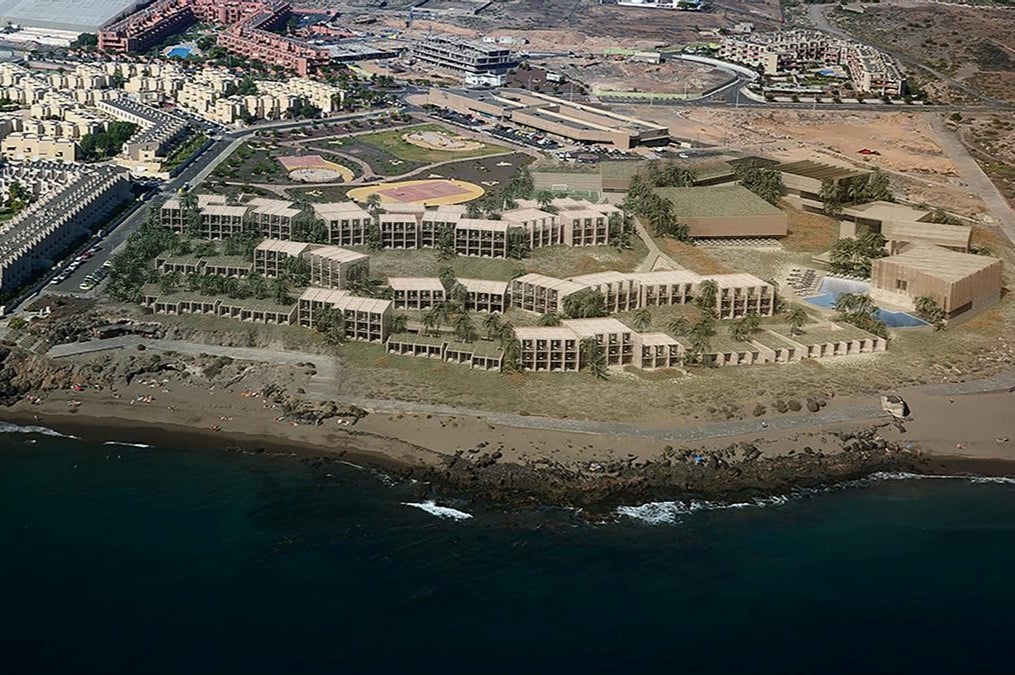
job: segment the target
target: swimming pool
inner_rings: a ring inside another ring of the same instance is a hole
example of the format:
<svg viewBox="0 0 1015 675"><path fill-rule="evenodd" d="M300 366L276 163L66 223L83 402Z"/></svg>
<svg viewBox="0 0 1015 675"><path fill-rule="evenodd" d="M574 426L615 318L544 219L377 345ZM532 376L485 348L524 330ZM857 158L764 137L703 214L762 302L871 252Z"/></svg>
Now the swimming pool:
<svg viewBox="0 0 1015 675"><path fill-rule="evenodd" d="M819 290L821 294L813 297L805 298L805 302L824 309L833 309L839 297L845 294L866 294L869 290L869 284L865 282L830 277L826 277L822 280ZM889 327L893 328L923 326L928 324L913 315L903 312L894 312L879 307L874 315L876 319L882 321Z"/></svg>
<svg viewBox="0 0 1015 675"><path fill-rule="evenodd" d="M184 59L188 58L191 52L191 48L187 47L182 47L178 46L169 50L166 54L167 57Z"/></svg>

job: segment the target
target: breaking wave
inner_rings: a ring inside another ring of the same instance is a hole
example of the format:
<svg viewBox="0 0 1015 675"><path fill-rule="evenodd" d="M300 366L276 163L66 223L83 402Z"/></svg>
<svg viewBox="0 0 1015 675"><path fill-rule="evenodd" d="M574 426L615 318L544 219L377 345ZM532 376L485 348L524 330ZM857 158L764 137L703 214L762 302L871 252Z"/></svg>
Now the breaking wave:
<svg viewBox="0 0 1015 675"><path fill-rule="evenodd" d="M465 520L473 518L472 514L449 507L441 506L437 505L433 500L426 500L428 501L416 503L408 502L402 502L403 505L419 509L437 517L445 519L460 520Z"/></svg>
<svg viewBox="0 0 1015 675"><path fill-rule="evenodd" d="M732 509L753 508L785 504L792 500L827 492L856 488L868 487L878 482L910 480L959 480L974 484L1015 485L1015 477L963 475L940 475L903 472L877 472L865 478L843 482L819 488L798 488L788 495L779 495L740 502L725 503L700 500L651 502L636 506L619 506L614 511L617 515L655 525L680 523L683 517L699 512Z"/></svg>
<svg viewBox="0 0 1015 675"><path fill-rule="evenodd" d="M756 508L784 504L790 500L791 496L781 495L758 498L749 501L728 503L700 500L651 502L637 506L618 506L615 511L618 515L652 524L669 524L679 522L682 516L704 511L751 508Z"/></svg>
<svg viewBox="0 0 1015 675"><path fill-rule="evenodd" d="M145 449L154 447L152 445L141 443L135 443L116 441L105 441L102 445L111 446L121 446L139 448Z"/></svg>
<svg viewBox="0 0 1015 675"><path fill-rule="evenodd" d="M79 437L63 434L47 427L28 425L20 425L3 422L0 422L0 433L15 433L32 434L71 439L76 439Z"/></svg>

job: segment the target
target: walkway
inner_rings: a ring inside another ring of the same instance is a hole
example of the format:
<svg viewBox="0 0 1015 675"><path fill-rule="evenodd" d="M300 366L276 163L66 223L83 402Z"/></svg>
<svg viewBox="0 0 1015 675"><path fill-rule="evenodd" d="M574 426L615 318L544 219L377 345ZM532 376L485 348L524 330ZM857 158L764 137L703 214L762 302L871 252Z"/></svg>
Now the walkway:
<svg viewBox="0 0 1015 675"><path fill-rule="evenodd" d="M677 263L671 258L662 252L652 237L641 222L639 218L634 217L634 221L637 233L646 245L648 249L648 253L646 257L638 266L635 271L638 272L649 272L659 270L683 270L685 268Z"/></svg>
<svg viewBox="0 0 1015 675"><path fill-rule="evenodd" d="M930 116L931 127L941 148L957 166L964 181L969 187L969 191L981 197L990 213L997 219L997 223L1010 241L1015 242L1015 211L1005 198L971 155L959 137L949 129L943 118L936 114Z"/></svg>

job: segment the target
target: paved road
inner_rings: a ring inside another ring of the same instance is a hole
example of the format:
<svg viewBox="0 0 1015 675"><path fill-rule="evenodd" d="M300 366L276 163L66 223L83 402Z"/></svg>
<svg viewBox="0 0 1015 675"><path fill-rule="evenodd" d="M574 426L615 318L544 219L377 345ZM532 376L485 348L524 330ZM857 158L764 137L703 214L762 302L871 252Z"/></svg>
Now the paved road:
<svg viewBox="0 0 1015 675"><path fill-rule="evenodd" d="M657 270L681 270L685 269L668 256L663 254L654 240L647 231L645 227L639 218L635 217L634 221L637 233L644 242L648 249L648 253L646 257L638 266L636 272L649 272Z"/></svg>
<svg viewBox="0 0 1015 675"><path fill-rule="evenodd" d="M931 115L930 120L931 126L941 147L958 168L965 183L970 187L970 191L982 198L988 209L995 217L998 225L1011 242L1015 242L1015 211L975 160L957 135L949 129L941 115Z"/></svg>
<svg viewBox="0 0 1015 675"><path fill-rule="evenodd" d="M203 354L263 362L295 364L312 362L317 370L307 388L306 397L313 400L331 400L341 404L356 405L370 412L428 414L483 418L494 424L530 429L656 439L662 442L688 442L761 433L759 421L718 422L677 429L664 429L625 423L562 419L483 411L459 407L376 399L341 395L338 376L340 367L335 357L297 352L197 344L176 340L153 340L132 336L55 346L47 353L50 357L59 358L114 349L131 348L143 343L148 348L196 355ZM787 415L767 420L768 430L784 430L801 429L822 425L887 418L877 399L868 404L801 415Z"/></svg>

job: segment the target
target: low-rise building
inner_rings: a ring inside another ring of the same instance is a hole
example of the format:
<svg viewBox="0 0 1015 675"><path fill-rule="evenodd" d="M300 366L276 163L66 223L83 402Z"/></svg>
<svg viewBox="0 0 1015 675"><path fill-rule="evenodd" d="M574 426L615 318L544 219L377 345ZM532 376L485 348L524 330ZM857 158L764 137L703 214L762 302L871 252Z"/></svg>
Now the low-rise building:
<svg viewBox="0 0 1015 675"><path fill-rule="evenodd" d="M364 254L335 246L313 246L303 253L302 257L309 267L311 285L325 288L346 289L356 282L364 280L369 276L369 257Z"/></svg>
<svg viewBox="0 0 1015 675"><path fill-rule="evenodd" d="M411 310L426 310L446 300L446 291L440 280L435 277L388 277L387 282L393 292L393 303L396 308Z"/></svg>
<svg viewBox="0 0 1015 675"><path fill-rule="evenodd" d="M302 258L312 245L305 242L289 241L274 239L264 239L253 251L253 268L255 272L269 278L275 278L289 271L294 260Z"/></svg>
<svg viewBox="0 0 1015 675"><path fill-rule="evenodd" d="M634 331L625 324L615 318L570 319L563 321L561 325L575 332L582 340L591 338L595 340L605 360L607 365L614 366L632 365L636 363Z"/></svg>
<svg viewBox="0 0 1015 675"><path fill-rule="evenodd" d="M298 319L300 326L313 327L318 313L325 309L334 309L341 312L344 320L344 330L347 339L371 342L383 342L388 338L392 309L392 302L388 300L356 297L343 290L333 289L308 288L298 299Z"/></svg>
<svg viewBox="0 0 1015 675"><path fill-rule="evenodd" d="M997 302L1000 298L1003 282L1003 262L997 258L951 251L940 247L923 244L913 244L894 255L873 260L871 296L876 300L913 309L918 298L928 297L938 304L949 318L970 311L979 311Z"/></svg>
<svg viewBox="0 0 1015 675"><path fill-rule="evenodd" d="M518 342L518 364L521 369L538 372L578 372L581 368L580 344L581 340L580 336L568 327L515 327L515 336Z"/></svg>
<svg viewBox="0 0 1015 675"><path fill-rule="evenodd" d="M687 226L689 235L694 238L717 238L782 237L788 233L788 214L740 185L722 185L718 186L656 188L655 192L673 204L673 212L678 222Z"/></svg>
<svg viewBox="0 0 1015 675"><path fill-rule="evenodd" d="M430 35L418 41L412 47L412 58L419 62L438 69L457 73L463 75L495 75L503 73L518 64L517 58L510 50L500 46L464 39L458 36L438 35Z"/></svg>
<svg viewBox="0 0 1015 675"><path fill-rule="evenodd" d="M466 309L480 312L503 313L509 306L508 282L482 279L460 278L459 282L467 291Z"/></svg>
<svg viewBox="0 0 1015 675"><path fill-rule="evenodd" d="M512 305L521 309L541 314L548 313L557 313L562 310L564 298L573 293L583 290L586 286L570 281L533 273L514 278L511 282L511 301Z"/></svg>

